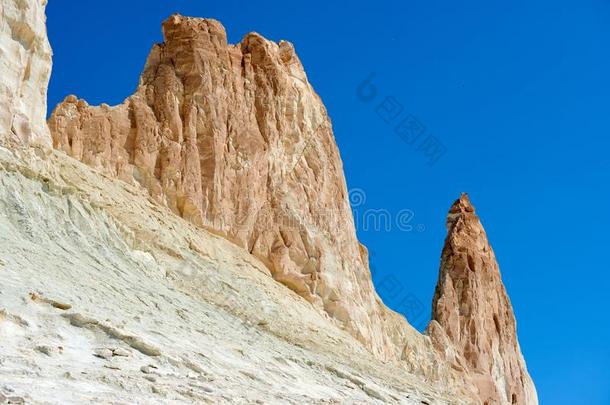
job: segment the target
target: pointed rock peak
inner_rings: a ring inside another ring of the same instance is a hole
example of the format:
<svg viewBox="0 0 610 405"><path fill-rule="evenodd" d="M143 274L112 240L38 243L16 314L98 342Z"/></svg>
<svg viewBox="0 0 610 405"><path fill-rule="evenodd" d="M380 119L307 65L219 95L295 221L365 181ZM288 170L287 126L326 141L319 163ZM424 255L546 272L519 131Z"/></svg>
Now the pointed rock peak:
<svg viewBox="0 0 610 405"><path fill-rule="evenodd" d="M470 201L470 199L467 193L463 192L457 200L453 204L450 209L449 213L474 213L475 211L473 206Z"/></svg>
<svg viewBox="0 0 610 405"><path fill-rule="evenodd" d="M479 390L479 396L482 404L536 404L537 400L534 386L528 373L518 344L515 319L512 307L501 278L497 262L484 230L467 194L463 193L451 206L447 220L448 232L441 258L440 273L433 301L432 323L427 330L436 347L456 369L464 369Z"/></svg>
<svg viewBox="0 0 610 405"><path fill-rule="evenodd" d="M477 219L474 206L473 206L467 193L462 193L458 199L454 202L449 210L446 223L447 228L448 232L451 232L453 228L460 218L468 218Z"/></svg>

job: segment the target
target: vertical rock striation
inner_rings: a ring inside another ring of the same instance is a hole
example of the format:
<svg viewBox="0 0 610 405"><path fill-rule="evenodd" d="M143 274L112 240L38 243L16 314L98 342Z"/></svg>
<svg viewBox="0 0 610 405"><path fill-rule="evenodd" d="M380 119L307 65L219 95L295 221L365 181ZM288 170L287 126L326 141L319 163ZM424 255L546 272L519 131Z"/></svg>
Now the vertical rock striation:
<svg viewBox="0 0 610 405"><path fill-rule="evenodd" d="M0 142L24 145L38 144L51 146L51 139L46 122L47 102L47 87L51 71L51 49L46 33L45 14L46 0L27 1L23 0L2 0L0 6Z"/></svg>
<svg viewBox="0 0 610 405"><path fill-rule="evenodd" d="M359 340L379 359L395 361L412 373L460 390L465 397L473 399L476 386L481 403L537 404L536 395L517 344L514 316L485 234L466 195L453 205L448 220L449 233L443 252L440 278L434 301L433 320L425 337L409 326L405 319L384 306L374 290L368 265L368 251L357 241L341 160L325 108L310 84L292 45L285 41L274 43L253 32L236 45L228 44L224 28L217 21L172 15L163 25L164 43L153 45L135 93L118 106L92 106L72 95L58 105L48 121L54 147L112 177L145 187L153 199L187 220L231 240L262 261L273 276Z"/></svg>
<svg viewBox="0 0 610 405"><path fill-rule="evenodd" d="M373 288L366 249L357 241L342 165L325 107L311 86L291 43L284 41L274 43L255 33L248 34L236 45L228 44L224 27L218 21L173 15L162 24L164 43L153 46L135 93L118 106L91 106L71 95L57 106L49 120L54 146L109 175L145 187L155 200L191 222L220 234L246 249L265 263L275 278L331 317L382 358L397 358L401 356L406 325L403 319L383 306ZM396 328L396 332L387 334L387 328Z"/></svg>
<svg viewBox="0 0 610 405"><path fill-rule="evenodd" d="M497 262L484 230L467 195L463 194L451 207L447 219L448 232L442 254L439 278L433 301L432 321L427 331L439 350L454 367L469 376L479 391L479 396L482 404L537 404L536 391L529 375L517 340L516 323L511 304L501 279Z"/></svg>

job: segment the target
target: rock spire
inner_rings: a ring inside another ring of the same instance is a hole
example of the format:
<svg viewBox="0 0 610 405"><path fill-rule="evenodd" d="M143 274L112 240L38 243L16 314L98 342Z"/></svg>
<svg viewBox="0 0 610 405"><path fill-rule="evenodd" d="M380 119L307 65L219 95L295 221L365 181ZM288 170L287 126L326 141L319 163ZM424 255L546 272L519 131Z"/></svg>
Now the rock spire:
<svg viewBox="0 0 610 405"><path fill-rule="evenodd" d="M462 194L450 208L447 219L447 235L442 253L439 278L433 300L432 320L428 332L449 361L453 363L454 368L465 371L477 386L482 404L537 404L537 398L534 386L528 372L518 343L515 318L511 304L502 281L497 262L482 225L467 194Z"/></svg>

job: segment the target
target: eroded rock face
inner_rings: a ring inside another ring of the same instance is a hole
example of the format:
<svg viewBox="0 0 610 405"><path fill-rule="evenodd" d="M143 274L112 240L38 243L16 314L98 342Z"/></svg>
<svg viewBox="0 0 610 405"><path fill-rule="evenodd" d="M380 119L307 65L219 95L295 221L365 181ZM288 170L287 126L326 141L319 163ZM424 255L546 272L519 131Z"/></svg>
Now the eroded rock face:
<svg viewBox="0 0 610 405"><path fill-rule="evenodd" d="M519 351L514 332L514 319L492 255L473 210L459 204L450 218L452 225L443 256L443 267L435 301L435 317L426 336L418 333L400 316L384 306L374 290L368 265L368 252L357 240L340 158L326 110L309 83L292 45L284 40L276 44L252 32L236 45L228 45L225 30L217 21L174 15L163 23L164 43L153 46L136 92L118 106L92 106L72 95L59 104L48 121L55 147L112 177L143 186L154 200L193 223L229 239L261 260L275 279L294 291L364 344L378 359L395 361L411 373L456 389L471 403L482 397L502 401L506 393L533 405L536 396ZM454 287L452 276L465 266L453 256L454 239L472 249L473 267L497 271L495 277L481 270L475 275L500 290ZM473 303L473 319L455 310L465 303ZM493 318L495 313L502 328L495 336ZM471 213L479 228L474 227L462 211ZM461 329L472 324L473 336ZM477 398L474 386L482 389ZM474 346L463 343L472 338Z"/></svg>
<svg viewBox="0 0 610 405"><path fill-rule="evenodd" d="M407 325L403 319L383 306L372 286L366 250L357 241L341 162L325 107L310 85L292 44L284 41L274 43L255 33L248 34L238 45L228 45L224 28L217 21L174 15L163 23L164 43L155 45L150 53L136 93L117 106L91 106L71 95L55 109L49 121L54 146L111 176L144 186L156 200L189 221L226 237L250 252L266 264L275 278L336 320L381 358L395 359L401 357Z"/></svg>
<svg viewBox="0 0 610 405"><path fill-rule="evenodd" d="M51 49L46 35L45 14L46 0L3 0L0 5L0 142L24 145L40 144L50 146L52 141L46 123L47 99L47 87L51 70Z"/></svg>
<svg viewBox="0 0 610 405"><path fill-rule="evenodd" d="M432 321L427 331L437 348L455 369L464 372L478 388L482 404L537 404L537 395L520 350L516 332L516 323L511 304L503 284L496 259L483 228L467 195L463 194L451 207L447 220L448 232L442 254L439 278L433 301Z"/></svg>

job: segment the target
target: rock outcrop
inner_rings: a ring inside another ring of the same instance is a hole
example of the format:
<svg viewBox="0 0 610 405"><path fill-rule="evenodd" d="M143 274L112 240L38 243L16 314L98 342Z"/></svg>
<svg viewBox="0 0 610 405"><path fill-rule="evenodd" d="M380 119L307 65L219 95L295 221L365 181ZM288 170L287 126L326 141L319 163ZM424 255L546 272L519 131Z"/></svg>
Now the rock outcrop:
<svg viewBox="0 0 610 405"><path fill-rule="evenodd" d="M462 196L451 209L448 221L449 232L442 257L441 271L433 306L433 319L425 336L418 333L401 316L386 308L374 290L368 265L368 252L357 240L341 162L325 107L310 85L292 45L284 41L274 43L253 32L236 45L228 44L224 28L217 21L172 15L163 25L164 43L153 46L135 93L118 106L92 106L72 95L58 105L48 121L55 147L114 179L121 179L129 190L145 190L155 202L193 224L193 232L213 233L233 242L244 255L262 266L242 266L245 273L256 267L303 298L325 322L348 332L350 345L357 340L378 360L387 361L407 374L417 376L456 395L455 403L537 404L536 395L517 342L514 316L486 236L466 196ZM272 323L270 318L263 321L276 334L289 334L288 341L321 349L310 341L302 343L295 332L311 327L294 321ZM191 279L189 271L174 271L174 284L185 290L199 289L200 299L213 290L203 278ZM128 229L153 244L152 237L164 227L142 222L143 214L133 215L141 221ZM173 251L167 239L161 247L155 247L153 257L161 257L169 251L179 264L187 255ZM195 242L188 247L201 256L197 260L215 260L217 253ZM263 291L249 291L248 302L256 302L272 288L267 283ZM121 224L133 221L121 210Z"/></svg>
<svg viewBox="0 0 610 405"><path fill-rule="evenodd" d="M22 145L40 144L50 146L51 140L46 121L47 87L51 71L51 48L46 34L45 13L46 0L27 1L21 0L3 0L0 5L0 142Z"/></svg>
<svg viewBox="0 0 610 405"><path fill-rule="evenodd" d="M407 371L401 362L381 362L350 335L300 297L270 277L266 266L240 247L189 223L151 200L146 190L103 175L58 151L29 148L10 151L0 146L0 404L4 395L14 404L207 404L340 404L471 405L473 401L462 393L464 384L444 378L435 381ZM413 335L411 364L417 366L433 356L428 346L415 344L419 336Z"/></svg>
<svg viewBox="0 0 610 405"><path fill-rule="evenodd" d="M477 387L482 404L537 404L537 397L534 385L529 375L518 343L514 313L502 281L497 262L484 230L467 195L463 194L451 207L447 219L447 235L442 253L439 278L433 301L432 321L427 331L447 361L470 378Z"/></svg>
<svg viewBox="0 0 610 405"><path fill-rule="evenodd" d="M49 120L55 147L113 177L145 187L155 200L189 221L228 238L264 262L275 278L337 321L374 352L386 359L396 359L402 355L406 322L381 304L372 284L366 249L357 241L342 165L325 107L310 85L292 44L285 41L275 43L251 32L239 44L229 46L224 28L218 21L173 15L163 23L164 43L155 45L150 52L136 93L117 106L91 106L71 95L57 106Z"/></svg>
<svg viewBox="0 0 610 405"><path fill-rule="evenodd" d="M35 52L46 42L43 26L38 26L40 38L12 54L3 55L2 66L12 70L2 77L5 94L0 149L0 364L0 402L37 404L102 403L335 403L470 404L472 398L460 379L445 373L427 338L410 329L403 318L385 309L374 293L368 274L353 273L325 244L351 242L358 261L365 255L355 240L340 242L345 233L324 235L299 208L301 204L319 213L328 203L330 212L348 202L329 193L346 189L342 177L328 177L335 172L342 175L336 149L328 130L310 143L324 162L304 150L310 144L299 138L293 155L282 156L283 138L273 138L272 145L250 146L247 134L233 134L234 138L202 137L201 155L189 155L192 146L201 147L191 134L174 143L155 132L166 126L149 118L164 113L135 98L128 108L128 128L112 126L123 122L121 107L114 109L117 120L88 116L77 126L70 113L95 113L95 109L67 110L64 120L69 124L70 149L79 147L77 134L110 134L110 140L101 137L79 140L83 156L93 156L108 143L114 149L104 158L116 163L122 147L135 153L127 162L133 171L128 183L105 176L57 150L22 147L50 140L44 124L46 85L51 62ZM363 317L365 330L381 349L374 354L325 314L334 312L332 297L326 305L321 296L308 302L270 277L274 256L289 270L306 248L325 265L326 277L338 276L326 285L348 282L340 289L341 305L352 305L357 311L372 308L370 325ZM201 225L186 204L192 178L188 170L200 171L200 164L213 171L201 176L209 202L210 212L226 214L230 225L241 224L229 211L253 213L247 204L265 203L258 188L263 187L285 211L268 209L269 215L294 212L294 216L268 225L286 241L272 253L259 253L265 246L267 235L247 246L243 235L226 225L215 229L226 237L219 237L174 215L167 207ZM253 184L253 180L269 180L269 174L251 171L248 152L266 154L270 149L275 155L264 160L295 189L297 180L313 176L317 181L301 187L318 187L325 200L290 201L303 196L290 188ZM0 27L14 29L16 38L32 40L27 30L40 3L33 0L3 1ZM150 200L157 173L163 173L163 191L184 173L186 178L175 185L176 199L165 192L152 195L176 203L162 207ZM286 109L294 108L296 125L307 125L298 120L324 112L299 109L300 101L316 95L299 94ZM223 106L220 102L195 106L196 115ZM158 152L166 159L149 173L147 163ZM409 361L381 362L378 357L403 355ZM224 189L247 199L236 206ZM294 170L281 166L290 157L300 164ZM292 91L308 88L306 82L297 80ZM159 102L175 100L168 89ZM244 117L231 119L229 125L240 125ZM274 52L283 53L271 43L262 42ZM291 228L302 229L306 243ZM211 123L194 118L196 127ZM206 49L190 48L187 40L187 50L205 53ZM46 71L44 80L28 82ZM278 84L271 76L268 85L275 89ZM154 96L154 85L142 97ZM225 240L228 236L248 250ZM229 67L211 64L220 72ZM256 36L247 45L255 48ZM190 54L178 52L178 60ZM266 80L255 75L249 81ZM170 155L178 146L180 155ZM435 374L434 380L421 374Z"/></svg>

